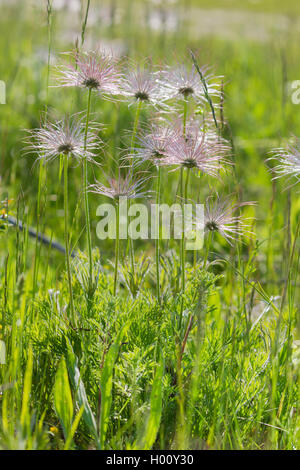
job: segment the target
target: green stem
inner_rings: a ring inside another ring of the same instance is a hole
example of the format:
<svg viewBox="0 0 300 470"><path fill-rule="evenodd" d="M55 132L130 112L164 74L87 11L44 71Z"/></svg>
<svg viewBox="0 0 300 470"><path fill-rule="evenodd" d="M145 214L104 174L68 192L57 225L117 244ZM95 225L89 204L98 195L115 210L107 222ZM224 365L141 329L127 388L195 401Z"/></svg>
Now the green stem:
<svg viewBox="0 0 300 470"><path fill-rule="evenodd" d="M210 231L208 236L208 240L205 252L204 260L203 265L203 269L207 268L206 267L207 262L209 253L213 238L213 233L214 232Z"/></svg>
<svg viewBox="0 0 300 470"><path fill-rule="evenodd" d="M185 138L186 135L186 126L187 118L188 106L188 102L185 98L184 102L183 117L183 134Z"/></svg>
<svg viewBox="0 0 300 470"><path fill-rule="evenodd" d="M197 251L195 248L193 255L193 266L194 272L196 272L197 260Z"/></svg>
<svg viewBox="0 0 300 470"><path fill-rule="evenodd" d="M184 190L183 192L183 183L184 177L183 166L181 169L181 191L182 223L182 227L181 250L181 262L182 294L184 293L185 289L185 203L187 202L188 188L189 178L190 172L190 168L187 168L187 172ZM181 307L181 311L179 327L181 327L182 318L183 310L183 298L182 296Z"/></svg>
<svg viewBox="0 0 300 470"><path fill-rule="evenodd" d="M181 251L181 279L182 289L181 310L180 315L179 328L181 328L182 319L183 313L183 295L185 288L185 232L184 234L185 228L185 220L184 222L185 214L184 205L187 198L187 187L189 175L189 168L187 173L185 189L185 195L183 191L184 169L185 168L181 167L180 178L180 194L181 198L182 218L182 229L181 248L180 253ZM188 108L188 103L187 99L184 99L183 106L183 133L184 139L186 136L186 127Z"/></svg>
<svg viewBox="0 0 300 470"><path fill-rule="evenodd" d="M117 286L118 271L119 253L119 206L119 201L117 201L116 206L117 204L116 211L116 233L115 252L115 261L114 280L114 296L116 296Z"/></svg>
<svg viewBox="0 0 300 470"><path fill-rule="evenodd" d="M87 23L89 11L90 5L90 0L87 0L87 4L86 11L84 19L82 26L81 39L81 46L83 46L85 39L85 34Z"/></svg>
<svg viewBox="0 0 300 470"><path fill-rule="evenodd" d="M183 254L183 268L182 285L182 289L184 292L185 288L185 203L187 203L188 186L189 182L190 169L188 167L186 177L184 195L182 207L182 213L183 217L182 221L183 225L182 244Z"/></svg>
<svg viewBox="0 0 300 470"><path fill-rule="evenodd" d="M41 197L41 190L43 178L43 161L41 158L39 168L38 192L37 205L37 232L35 250L34 268L33 281L33 297L35 294L37 281L38 271L38 238L40 221ZM47 14L48 36L48 50L47 67L46 92L45 121L47 114L48 109L49 93L49 84L50 66L51 44L51 32L52 20L51 22L52 14L52 0L48 0L47 5Z"/></svg>
<svg viewBox="0 0 300 470"><path fill-rule="evenodd" d="M140 116L142 104L142 100L138 100L136 110L134 124L131 141L130 150L130 156L133 153L135 144L137 131L139 123Z"/></svg>
<svg viewBox="0 0 300 470"><path fill-rule="evenodd" d="M37 283L38 271L38 253L39 249L38 245L39 245L38 241L39 241L38 237L40 225L40 221L41 199L41 191L43 176L43 161L41 158L39 168L38 189L37 204L37 229L36 233L35 254L34 263L33 284L33 296L35 295Z"/></svg>
<svg viewBox="0 0 300 470"><path fill-rule="evenodd" d="M45 111L45 115L46 117L48 111L49 93L49 86L50 66L51 51L52 33L52 0L48 0L47 5L47 16L48 36L48 49L47 66L47 70L46 91L46 100Z"/></svg>
<svg viewBox="0 0 300 470"><path fill-rule="evenodd" d="M87 147L87 139L89 122L91 105L91 89L89 89L88 96L88 100L86 120L84 142L84 152L83 175L83 186L85 206L86 225L87 235L88 250L89 264L89 298L92 292L93 276L92 251L91 237L90 218L88 196L88 162L86 153Z"/></svg>
<svg viewBox="0 0 300 470"><path fill-rule="evenodd" d="M184 168L182 167L181 167L180 172L180 191L181 209L182 213L181 214L182 220L182 224L181 228L182 232L181 237L180 253L181 271L181 275L182 281L184 276L183 262L184 242L184 209L183 190ZM182 289L183 291L183 286L184 280L182 283Z"/></svg>
<svg viewBox="0 0 300 470"><path fill-rule="evenodd" d="M137 131L139 123L141 109L142 105L142 101L138 99L136 110L134 124L131 141L130 150L130 156L132 156L134 149L136 138ZM134 244L132 239L130 236L129 240L130 252L131 263L131 267L133 279L134 279L135 275L134 258ZM132 158L131 164L130 171L133 171L133 160ZM129 208L130 206L130 200L129 202Z"/></svg>
<svg viewBox="0 0 300 470"><path fill-rule="evenodd" d="M158 173L157 180L156 202L156 258L156 270L157 284L156 282L157 298L159 305L161 301L160 296L160 225L159 216L160 212L159 211L160 197L161 175L161 168L159 165L157 168Z"/></svg>
<svg viewBox="0 0 300 470"><path fill-rule="evenodd" d="M38 238L40 222L41 198L41 190L43 179L43 161L41 158L39 168L38 192L37 205L37 232L35 250L34 268L33 281L33 297L35 294L37 282L38 270ZM48 36L48 51L47 66L46 89L46 94L45 117L45 121L47 114L48 110L49 92L49 83L50 67L51 45L51 29L52 23L51 19L52 13L52 1L48 0L47 5L47 14ZM47 175L46 171L44 175Z"/></svg>
<svg viewBox="0 0 300 470"><path fill-rule="evenodd" d="M73 323L75 326L75 317L74 312L73 295L72 282L70 264L69 242L68 223L68 154L65 154L64 157L64 209L65 235L66 265L68 277L70 305L71 317Z"/></svg>

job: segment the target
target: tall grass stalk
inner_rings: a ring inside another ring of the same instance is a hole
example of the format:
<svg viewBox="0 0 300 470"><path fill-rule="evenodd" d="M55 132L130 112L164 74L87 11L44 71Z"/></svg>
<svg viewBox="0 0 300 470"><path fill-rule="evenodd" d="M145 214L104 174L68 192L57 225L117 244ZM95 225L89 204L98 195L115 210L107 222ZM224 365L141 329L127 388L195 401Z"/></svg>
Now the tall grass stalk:
<svg viewBox="0 0 300 470"><path fill-rule="evenodd" d="M84 20L82 24L81 39L81 46L83 46L85 39L85 35L87 23L89 11L90 5L90 0L87 0L86 12L85 13Z"/></svg>
<svg viewBox="0 0 300 470"><path fill-rule="evenodd" d="M36 292L38 272L39 250L39 241L38 237L40 228L41 204L41 190L43 183L44 177L44 173L46 176L46 172L43 171L43 161L41 158L39 165L38 187L37 206L37 233L35 247L34 267L33 278L33 298ZM45 120L47 117L49 97L49 85L50 67L51 49L52 17L52 0L47 0L47 27L48 47L47 64L46 87L45 117Z"/></svg>
<svg viewBox="0 0 300 470"><path fill-rule="evenodd" d="M49 86L50 66L51 53L52 35L52 0L48 0L47 3L47 19L48 39L48 47L47 66L47 70L46 91L46 96L45 111L46 115L48 110L49 94Z"/></svg>

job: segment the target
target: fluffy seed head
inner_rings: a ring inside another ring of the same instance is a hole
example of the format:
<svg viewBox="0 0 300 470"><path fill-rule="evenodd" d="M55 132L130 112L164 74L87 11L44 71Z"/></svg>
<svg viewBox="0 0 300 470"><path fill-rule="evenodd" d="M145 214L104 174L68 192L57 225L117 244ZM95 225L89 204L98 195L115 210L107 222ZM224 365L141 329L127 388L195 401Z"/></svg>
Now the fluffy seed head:
<svg viewBox="0 0 300 470"><path fill-rule="evenodd" d="M300 181L300 139L295 139L294 144L289 144L286 148L282 148L276 149L272 152L273 156L269 159L278 161L280 163L272 170L275 174L274 180L275 179L286 176L289 180L293 180L291 186L293 186Z"/></svg>
<svg viewBox="0 0 300 470"><path fill-rule="evenodd" d="M116 60L113 56L101 51L85 53L77 53L72 54L75 60L75 66L69 64L59 67L58 86L70 87L74 86L89 89L97 92L104 98L110 97L119 93L119 87L121 79L121 74L117 66Z"/></svg>
<svg viewBox="0 0 300 470"><path fill-rule="evenodd" d="M203 172L211 176L217 177L219 172L223 167L223 163L230 163L225 160L225 156L229 153L230 148L225 141L214 134L199 129L194 126L192 127L187 127L185 136L180 134L172 140L166 152L167 158L164 160L165 164L188 168L194 168Z"/></svg>
<svg viewBox="0 0 300 470"><path fill-rule="evenodd" d="M133 102L138 101L154 105L162 104L168 97L167 93L163 93L163 90L158 80L157 73L153 71L151 67L143 66L135 66L133 65L127 73L125 77L122 81L121 91L121 95Z"/></svg>
<svg viewBox="0 0 300 470"><path fill-rule="evenodd" d="M229 244L232 244L232 241L251 234L249 230L249 225L245 223L245 219L241 216L235 213L243 206L255 204L253 202L239 203L234 203L229 197L222 200L217 196L216 202L211 199L207 200L206 202L204 214L204 230L207 232L217 232L226 239Z"/></svg>
<svg viewBox="0 0 300 470"><path fill-rule="evenodd" d="M89 186L90 192L91 192L108 197L117 201L122 197L129 199L135 199L139 198L146 197L151 193L143 187L146 183L149 178L145 177L142 177L138 174L133 174L131 170L125 176L121 176L120 169L117 178L111 177L107 177L107 185L102 184L98 181L94 184Z"/></svg>
<svg viewBox="0 0 300 470"><path fill-rule="evenodd" d="M161 73L160 82L163 88L170 97L173 98L186 99L190 97L194 98L197 102L204 103L206 100L204 88L200 78L194 66L188 69L184 64L179 64L174 68L168 68L163 72ZM202 67L201 71L207 86L208 94L212 97L220 97L219 85L216 77L209 73L207 67Z"/></svg>
<svg viewBox="0 0 300 470"><path fill-rule="evenodd" d="M53 123L46 121L41 128L36 129L29 131L29 139L27 139L27 153L35 153L40 160L51 161L63 154L67 154L79 160L84 157L91 161L95 155L94 152L99 146L101 142L95 132L88 130L85 146L85 137L84 116L75 115L70 117L68 116L61 120Z"/></svg>
<svg viewBox="0 0 300 470"><path fill-rule="evenodd" d="M149 129L137 138L139 146L135 151L133 157L139 159L139 158L143 161L149 161L157 166L161 165L168 154L168 149L174 139L178 138L178 130L174 126L168 125L163 125L153 124Z"/></svg>

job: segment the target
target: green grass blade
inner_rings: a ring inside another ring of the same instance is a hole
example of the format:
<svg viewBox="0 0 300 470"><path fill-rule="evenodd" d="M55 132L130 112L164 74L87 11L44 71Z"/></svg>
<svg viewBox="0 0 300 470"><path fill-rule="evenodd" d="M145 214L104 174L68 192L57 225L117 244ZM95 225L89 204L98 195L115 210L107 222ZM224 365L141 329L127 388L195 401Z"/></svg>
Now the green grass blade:
<svg viewBox="0 0 300 470"><path fill-rule="evenodd" d="M207 100L211 109L214 121L216 128L218 128L218 124L216 118L216 116L214 108L210 95L209 96L207 85L205 79L197 62L194 54L191 50L190 52L191 56L195 67L199 75L204 89L204 93Z"/></svg>
<svg viewBox="0 0 300 470"><path fill-rule="evenodd" d="M86 392L80 373L78 366L78 362L77 358L72 349L70 344L68 350L67 362L67 366L70 378L72 385L75 390L75 396L79 406L84 408L83 415L83 419L86 425L96 441L98 445L98 436L96 420L89 404Z"/></svg>
<svg viewBox="0 0 300 470"><path fill-rule="evenodd" d="M123 337L127 329L126 324L120 331L115 341L111 346L106 356L102 372L101 381L101 402L100 417L99 426L100 448L103 449L105 448L105 440L110 416L110 412L112 401L112 396L113 374L115 363L116 362Z"/></svg>
<svg viewBox="0 0 300 470"><path fill-rule="evenodd" d="M163 382L162 382L164 367L164 363L163 359L161 359L156 371L153 383L150 400L150 412L145 431L144 435L137 448L145 450L150 450L155 442L159 429L160 425L162 410L163 388Z"/></svg>
<svg viewBox="0 0 300 470"><path fill-rule="evenodd" d="M54 392L54 405L55 411L59 419L62 426L65 439L67 439L69 435L71 429L71 425L73 417L73 404L71 392L66 364L64 358L62 358L57 371L55 379Z"/></svg>

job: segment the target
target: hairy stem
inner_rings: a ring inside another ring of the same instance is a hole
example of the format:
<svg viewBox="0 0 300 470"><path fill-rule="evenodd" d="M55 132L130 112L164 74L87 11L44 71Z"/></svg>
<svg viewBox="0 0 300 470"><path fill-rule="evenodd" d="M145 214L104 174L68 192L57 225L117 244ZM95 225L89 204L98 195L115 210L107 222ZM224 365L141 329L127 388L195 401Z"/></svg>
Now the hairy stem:
<svg viewBox="0 0 300 470"><path fill-rule="evenodd" d="M113 289L114 296L116 295L117 287L118 270L119 254L119 218L120 220L119 213L119 201L117 201L116 208L116 232L115 251L115 260L114 279L114 291Z"/></svg>
<svg viewBox="0 0 300 470"><path fill-rule="evenodd" d="M185 98L184 102L183 117L183 134L185 138L186 135L186 124L187 120L188 106L188 102Z"/></svg>
<svg viewBox="0 0 300 470"><path fill-rule="evenodd" d="M131 156L134 151L134 148L135 144L137 131L139 123L140 116L142 104L142 100L138 100L136 110L134 124L131 140L130 150L130 154Z"/></svg>
<svg viewBox="0 0 300 470"><path fill-rule="evenodd" d="M73 295L72 282L70 264L69 242L68 215L68 154L65 154L64 157L64 226L65 230L64 237L65 235L66 265L68 278L69 290L70 307L72 323L75 325L74 305L73 300Z"/></svg>
<svg viewBox="0 0 300 470"><path fill-rule="evenodd" d="M88 248L89 266L89 298L92 292L93 276L92 253L91 235L90 220L89 206L88 197L88 161L86 152L87 148L87 141L89 121L90 116L91 100L91 89L89 89L88 96L88 100L86 120L84 142L84 149L83 172L83 185L85 208L86 223L87 237Z"/></svg>
<svg viewBox="0 0 300 470"><path fill-rule="evenodd" d="M161 175L161 168L159 165L157 168L158 175L157 176L156 204L156 276L157 280L156 284L157 298L159 305L161 301L160 296L160 225L159 216L160 212L159 211L160 197Z"/></svg>
<svg viewBox="0 0 300 470"><path fill-rule="evenodd" d="M37 231L35 247L34 267L33 280L33 297L35 294L37 285L38 269L38 262L39 242L39 238L38 236L40 227L41 197L41 190L43 178L43 161L42 159L40 160L39 169L38 185L37 206Z"/></svg>
<svg viewBox="0 0 300 470"><path fill-rule="evenodd" d="M208 239L205 251L204 259L203 263L203 267L205 270L207 262L209 253L213 238L213 233L214 232L210 231L208 237Z"/></svg>
<svg viewBox="0 0 300 470"><path fill-rule="evenodd" d="M34 268L33 281L33 296L35 295L37 282L38 272L38 238L40 222L41 200L41 190L43 179L43 162L41 158L39 168L38 192L37 203L37 232L35 248ZM52 20L51 22L52 14L52 0L47 0L47 9L48 43L48 51L47 66L46 89L46 95L45 116L45 120L46 118L48 109L49 91L49 84L50 66L51 44L51 32Z"/></svg>
<svg viewBox="0 0 300 470"><path fill-rule="evenodd" d="M131 157L134 151L135 144L137 131L139 123L141 109L142 105L142 101L138 99L136 110L134 123L131 141L130 149L130 153ZM133 279L135 275L134 256L134 245L133 240L130 236L130 233L129 236L130 255L131 263L131 267L132 273ZM130 171L133 172L133 160L132 158ZM130 200L129 202L129 208L130 206Z"/></svg>
<svg viewBox="0 0 300 470"><path fill-rule="evenodd" d="M182 226L181 249L181 291L183 295L185 288L185 204L187 201L188 189L190 170L191 169L187 168L187 173L185 183L185 187L184 185L184 171L182 166L181 171L181 197L182 219ZM181 313L180 317L179 328L181 327L183 311L183 298L182 296L181 307ZM184 190L183 191L183 186L184 186Z"/></svg>

